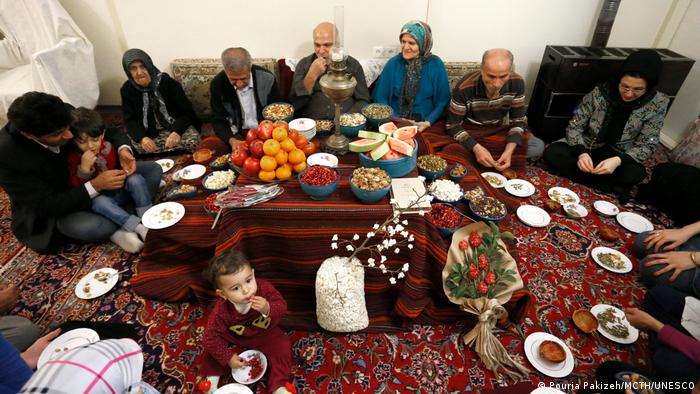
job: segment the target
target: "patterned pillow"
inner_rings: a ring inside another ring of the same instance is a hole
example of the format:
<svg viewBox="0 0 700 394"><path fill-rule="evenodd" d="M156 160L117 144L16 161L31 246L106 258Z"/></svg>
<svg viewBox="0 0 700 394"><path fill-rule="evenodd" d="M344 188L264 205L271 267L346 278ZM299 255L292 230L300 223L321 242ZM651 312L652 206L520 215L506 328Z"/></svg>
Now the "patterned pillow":
<svg viewBox="0 0 700 394"><path fill-rule="evenodd" d="M210 106L210 93L209 86L211 81L222 69L221 60L217 58L182 58L171 61L171 71L173 78L181 83L185 92L191 101L194 109L198 116L203 119L209 119L212 114ZM277 64L276 59L268 58L252 59L253 63L266 69L274 74L278 79Z"/></svg>

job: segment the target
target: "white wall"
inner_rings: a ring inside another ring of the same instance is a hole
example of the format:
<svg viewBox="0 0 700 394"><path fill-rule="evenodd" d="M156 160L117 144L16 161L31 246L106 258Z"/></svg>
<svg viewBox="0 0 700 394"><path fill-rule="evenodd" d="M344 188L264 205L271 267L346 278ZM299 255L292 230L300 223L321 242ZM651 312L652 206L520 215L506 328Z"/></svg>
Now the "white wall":
<svg viewBox="0 0 700 394"><path fill-rule="evenodd" d="M673 145L681 140L690 123L700 115L700 64L697 63L700 59L700 1L692 0L679 26L670 43L670 49L697 60L677 95L674 103L667 116L662 133L671 140L667 142Z"/></svg>
<svg viewBox="0 0 700 394"><path fill-rule="evenodd" d="M218 57L222 49L231 46L244 46L256 57L301 57L312 52L311 30L320 21L333 19L333 4L345 5L345 45L351 54L358 58L371 57L373 45L398 45L398 33L402 24L411 19L424 19L431 25L435 41L433 52L448 61L479 60L483 50L492 47L506 47L514 51L516 70L525 77L529 92L532 88L545 45L550 44L587 45L590 41L602 0L339 0L333 2L306 0L268 0L255 2L238 0L59 0L95 45L101 92L100 105L116 105L120 104L119 87L125 79L120 60L122 52L129 47L138 47L147 51L160 69L167 70L171 59L187 57ZM652 46L676 0L624 0L620 6L609 44L617 46Z"/></svg>

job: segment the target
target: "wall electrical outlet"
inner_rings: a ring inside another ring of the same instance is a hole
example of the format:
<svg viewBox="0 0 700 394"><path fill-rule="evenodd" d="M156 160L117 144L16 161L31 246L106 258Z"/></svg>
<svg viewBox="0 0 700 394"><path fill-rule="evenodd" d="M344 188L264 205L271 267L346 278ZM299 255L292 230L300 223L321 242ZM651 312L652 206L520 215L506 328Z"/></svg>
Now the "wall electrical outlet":
<svg viewBox="0 0 700 394"><path fill-rule="evenodd" d="M372 51L372 52L374 58L378 58L385 57L384 54L384 47L380 46L373 46Z"/></svg>
<svg viewBox="0 0 700 394"><path fill-rule="evenodd" d="M390 47L385 47L385 52L384 50L385 56L386 57L392 57L398 54L399 52L399 47L397 46L388 46Z"/></svg>

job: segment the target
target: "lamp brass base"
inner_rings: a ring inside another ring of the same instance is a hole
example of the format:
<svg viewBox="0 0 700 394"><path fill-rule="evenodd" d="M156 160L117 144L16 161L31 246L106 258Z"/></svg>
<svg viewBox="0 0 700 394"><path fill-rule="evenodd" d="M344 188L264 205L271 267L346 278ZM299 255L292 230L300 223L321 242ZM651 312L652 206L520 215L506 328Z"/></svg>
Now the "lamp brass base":
<svg viewBox="0 0 700 394"><path fill-rule="evenodd" d="M345 135L336 132L326 139L321 145L321 149L323 152L330 153L336 155L343 155L349 152L349 139Z"/></svg>

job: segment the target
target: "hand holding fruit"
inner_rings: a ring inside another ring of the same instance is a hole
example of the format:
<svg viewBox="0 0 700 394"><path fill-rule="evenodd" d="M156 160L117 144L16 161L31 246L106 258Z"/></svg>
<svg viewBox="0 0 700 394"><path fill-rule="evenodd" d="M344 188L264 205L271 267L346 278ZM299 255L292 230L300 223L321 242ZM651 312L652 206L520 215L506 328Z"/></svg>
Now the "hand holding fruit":
<svg viewBox="0 0 700 394"><path fill-rule="evenodd" d="M92 167L96 161L97 157L92 151L88 150L83 153L81 157L81 159L80 168L83 173L91 173Z"/></svg>
<svg viewBox="0 0 700 394"><path fill-rule="evenodd" d="M229 361L229 367L233 369L236 369L241 368L245 366L245 361L241 358L240 358L238 354L233 354L230 360Z"/></svg>
<svg viewBox="0 0 700 394"><path fill-rule="evenodd" d="M252 309L257 311L264 315L268 316L270 311L270 306L268 302L265 298L258 296L253 296L251 299L251 307Z"/></svg>

